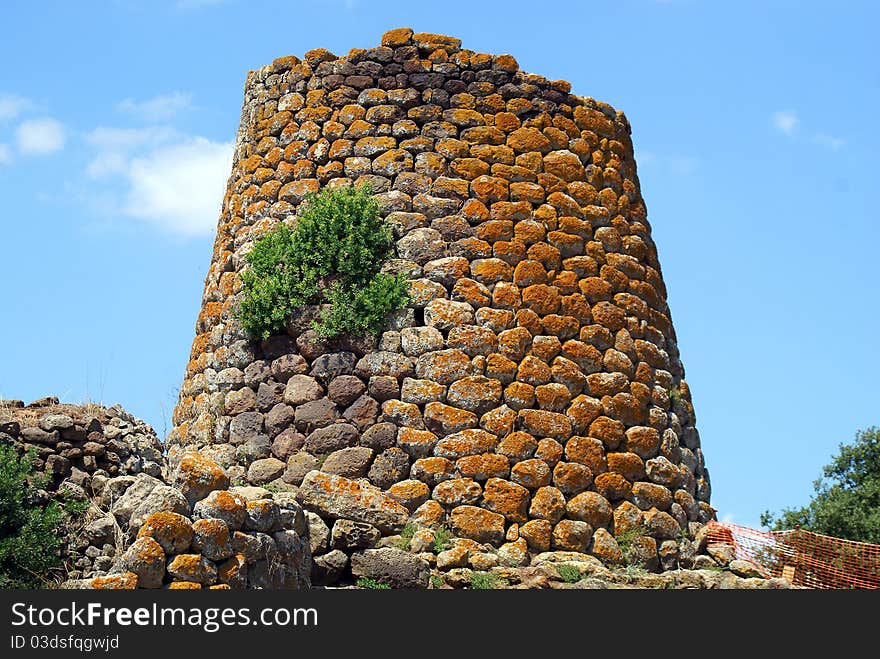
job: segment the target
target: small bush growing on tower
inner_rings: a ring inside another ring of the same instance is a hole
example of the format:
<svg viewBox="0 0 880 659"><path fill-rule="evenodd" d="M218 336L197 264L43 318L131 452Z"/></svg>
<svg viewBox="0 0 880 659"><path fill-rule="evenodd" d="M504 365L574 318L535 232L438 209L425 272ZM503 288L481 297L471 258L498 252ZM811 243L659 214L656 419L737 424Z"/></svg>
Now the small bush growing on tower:
<svg viewBox="0 0 880 659"><path fill-rule="evenodd" d="M326 189L307 198L293 228L283 223L259 239L247 257L250 268L242 273L244 295L236 315L252 339L262 339L284 331L292 311L307 305L330 303L312 327L324 338L334 338L342 334L381 334L390 313L404 306L407 301L408 283L404 275L391 275L379 272L382 262L393 254L393 239L390 226L380 218L378 206L368 186Z"/></svg>

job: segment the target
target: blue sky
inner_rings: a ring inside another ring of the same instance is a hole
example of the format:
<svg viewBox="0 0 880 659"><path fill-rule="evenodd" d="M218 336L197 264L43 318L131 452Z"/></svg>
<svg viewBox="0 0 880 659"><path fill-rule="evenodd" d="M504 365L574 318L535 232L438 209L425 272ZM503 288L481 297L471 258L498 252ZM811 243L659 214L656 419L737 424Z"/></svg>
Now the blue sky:
<svg viewBox="0 0 880 659"><path fill-rule="evenodd" d="M514 54L524 70L571 81L574 93L596 97L624 110L632 123L639 173L669 293L670 304L713 483L713 502L724 519L757 526L761 511L806 503L823 464L857 429L880 423L878 264L880 232L873 204L880 109L880 61L875 34L880 12L872 2L653 0L555 3L513 2L369 2L365 0L250 1L240 0L131 0L38 3L8 0L2 4L0 100L0 277L0 396L30 399L54 393L69 401L119 402L163 432L167 429L192 339L247 72L279 57L323 46L337 53L378 44L382 31L400 26L455 35L474 51Z"/></svg>

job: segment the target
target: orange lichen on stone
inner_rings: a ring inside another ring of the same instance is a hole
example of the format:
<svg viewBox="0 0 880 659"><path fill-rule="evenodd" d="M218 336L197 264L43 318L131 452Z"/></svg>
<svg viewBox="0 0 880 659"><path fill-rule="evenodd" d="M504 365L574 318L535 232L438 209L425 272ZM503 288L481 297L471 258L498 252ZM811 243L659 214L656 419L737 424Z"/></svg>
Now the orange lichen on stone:
<svg viewBox="0 0 880 659"><path fill-rule="evenodd" d="M89 586L93 589L98 590L132 590L137 589L138 579L137 575L131 572L95 577L89 582Z"/></svg>
<svg viewBox="0 0 880 659"><path fill-rule="evenodd" d="M137 538L151 537L168 553L180 553L188 548L193 536L192 524L185 516L169 511L162 511L150 514L144 522L138 532Z"/></svg>
<svg viewBox="0 0 880 659"><path fill-rule="evenodd" d="M496 544L500 544L504 541L505 522L504 516L478 507L467 505L462 505L453 509L450 515L450 520L453 532L457 535L465 538L469 538L478 542L486 542Z"/></svg>

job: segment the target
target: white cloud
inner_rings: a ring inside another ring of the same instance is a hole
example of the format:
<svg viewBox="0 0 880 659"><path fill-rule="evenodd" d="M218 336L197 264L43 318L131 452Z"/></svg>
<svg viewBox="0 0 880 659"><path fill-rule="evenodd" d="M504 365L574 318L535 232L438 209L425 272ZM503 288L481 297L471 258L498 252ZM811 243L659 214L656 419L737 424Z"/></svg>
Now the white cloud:
<svg viewBox="0 0 880 659"><path fill-rule="evenodd" d="M21 153L31 155L43 155L55 152L63 148L65 141L64 127L56 120L49 118L27 120L21 123L16 130L16 137L18 149Z"/></svg>
<svg viewBox="0 0 880 659"><path fill-rule="evenodd" d="M793 134L799 122L799 119L796 113L792 111L778 111L773 114L772 121L775 128L779 131L787 135Z"/></svg>
<svg viewBox="0 0 880 659"><path fill-rule="evenodd" d="M6 144L0 143L0 165L4 165L9 163L12 158L12 153L10 147Z"/></svg>
<svg viewBox="0 0 880 659"><path fill-rule="evenodd" d="M103 151L118 152L128 152L139 147L158 144L174 138L175 132L171 129L166 127L122 128L100 126L86 134L86 141L91 145Z"/></svg>
<svg viewBox="0 0 880 659"><path fill-rule="evenodd" d="M837 151L845 146L845 140L823 133L818 133L812 137L815 143L832 150Z"/></svg>
<svg viewBox="0 0 880 659"><path fill-rule="evenodd" d="M86 175L93 179L105 177L111 175L124 175L128 167L128 160L123 154L112 152L102 152L93 158L88 164L86 168Z"/></svg>
<svg viewBox="0 0 880 659"><path fill-rule="evenodd" d="M214 231L226 182L231 166L233 143L216 143L201 137L196 137L178 143L161 147L144 156L130 160L124 173L128 186L122 208L124 214L146 221L168 232L184 236L209 235Z"/></svg>
<svg viewBox="0 0 880 659"><path fill-rule="evenodd" d="M162 121L170 119L179 112L191 107L191 95L180 92L174 92L170 94L161 95L142 101L137 101L131 98L124 99L116 106L119 111L135 116L146 121Z"/></svg>
<svg viewBox="0 0 880 659"><path fill-rule="evenodd" d="M25 110L31 107L31 103L28 99L16 95L4 94L0 96L0 123L14 119Z"/></svg>

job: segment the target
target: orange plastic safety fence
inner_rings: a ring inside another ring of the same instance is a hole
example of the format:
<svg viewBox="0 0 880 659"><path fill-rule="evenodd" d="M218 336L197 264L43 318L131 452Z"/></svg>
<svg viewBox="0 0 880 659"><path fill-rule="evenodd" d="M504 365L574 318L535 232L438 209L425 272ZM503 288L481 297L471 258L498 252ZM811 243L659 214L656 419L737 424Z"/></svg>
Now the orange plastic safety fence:
<svg viewBox="0 0 880 659"><path fill-rule="evenodd" d="M799 529L779 532L761 531L729 523L712 522L708 523L709 530L707 544L719 543L734 545L736 558L752 562L767 576L784 577L797 586L820 589L880 589L880 545L856 542L823 535Z"/></svg>

